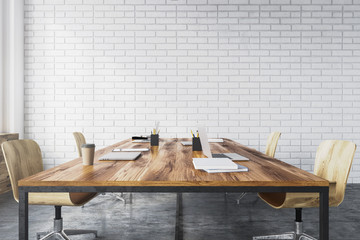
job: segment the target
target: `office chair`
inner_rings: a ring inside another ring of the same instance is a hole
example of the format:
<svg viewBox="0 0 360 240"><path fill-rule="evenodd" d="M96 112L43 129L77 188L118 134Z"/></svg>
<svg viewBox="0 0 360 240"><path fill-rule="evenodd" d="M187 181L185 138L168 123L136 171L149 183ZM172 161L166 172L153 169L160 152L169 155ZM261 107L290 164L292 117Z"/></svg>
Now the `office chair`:
<svg viewBox="0 0 360 240"><path fill-rule="evenodd" d="M271 157L274 157L275 155L276 150L279 138L280 138L281 134L280 132L272 132L268 137L265 152L265 154ZM236 199L236 203L239 204L240 204L240 200L246 195L246 192L242 192L238 198ZM253 202L255 203L259 200L257 199Z"/></svg>
<svg viewBox="0 0 360 240"><path fill-rule="evenodd" d="M78 153L79 157L82 157L82 153L81 146L84 144L86 144L86 141L84 135L80 132L73 132L73 135L75 139Z"/></svg>
<svg viewBox="0 0 360 240"><path fill-rule="evenodd" d="M81 132L73 132L73 135L75 139L78 153L79 157L82 157L82 153L81 146L84 144L86 144L86 140L84 136ZM122 202L126 203L126 199L124 198L124 194L122 193L109 193L109 195L114 197L117 200L124 201ZM130 192L130 204L132 201L132 195ZM106 193L102 193L102 195L106 195Z"/></svg>
<svg viewBox="0 0 360 240"><path fill-rule="evenodd" d="M19 180L43 171L43 162L40 148L36 142L32 140L12 140L14 141L3 142L2 148L12 187L14 199L19 203L18 180ZM36 205L55 205L54 231L37 233L37 240L43 235L46 235L40 240L55 239L60 239L69 240L68 235L93 234L97 237L97 231L93 230L63 230L63 221L61 215L61 206L80 206L91 200L97 193L78 193L60 192L38 193L30 192L28 196L29 204Z"/></svg>
<svg viewBox="0 0 360 240"><path fill-rule="evenodd" d="M340 205L344 198L347 181L356 149L356 145L350 141L328 140L321 143L317 149L314 170L314 174L327 180L330 182L329 191L329 206L336 207ZM259 193L260 198L272 207L277 209L284 208L295 208L296 217L295 220L295 231L277 235L259 236L253 237L253 240L266 239L285 239L308 240L315 240L316 238L310 236L303 232L302 221L302 208L319 207L319 193Z"/></svg>
<svg viewBox="0 0 360 240"><path fill-rule="evenodd" d="M276 150L279 138L280 138L281 134L280 132L272 132L268 137L265 152L265 154L271 157L274 157L275 155Z"/></svg>

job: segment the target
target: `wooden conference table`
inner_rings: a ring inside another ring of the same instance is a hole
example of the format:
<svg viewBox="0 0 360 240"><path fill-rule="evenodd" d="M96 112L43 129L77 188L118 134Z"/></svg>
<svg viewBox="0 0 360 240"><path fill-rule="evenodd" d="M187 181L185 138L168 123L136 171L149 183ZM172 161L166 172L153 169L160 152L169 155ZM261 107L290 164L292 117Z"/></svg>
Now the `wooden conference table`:
<svg viewBox="0 0 360 240"><path fill-rule="evenodd" d="M216 173L210 174L193 168L192 157L204 157L201 152L193 152L191 146L183 146L180 142L190 139L160 139L160 147L152 147L150 152L143 152L141 157L135 161L97 161L99 157L115 148L140 148L149 147L149 143L133 143L129 139L97 151L95 155L95 162L93 166L83 166L81 157L61 165L26 178L19 181L19 239L28 240L28 192L172 192L176 193L191 192L318 192L320 196L319 218L320 222L320 240L329 240L329 207L328 200L329 182L323 179L305 171L266 155L254 149L247 147L226 138L223 143L210 143L213 153L235 152L250 159L250 161L242 161L241 164L249 168L249 172L231 173ZM182 238L176 231L176 238ZM179 230L177 222L177 230Z"/></svg>

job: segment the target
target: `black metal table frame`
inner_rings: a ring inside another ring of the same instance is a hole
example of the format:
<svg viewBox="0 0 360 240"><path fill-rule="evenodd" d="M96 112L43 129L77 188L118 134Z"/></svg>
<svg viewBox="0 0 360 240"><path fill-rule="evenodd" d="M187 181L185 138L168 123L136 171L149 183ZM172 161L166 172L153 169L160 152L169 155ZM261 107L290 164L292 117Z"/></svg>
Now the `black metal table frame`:
<svg viewBox="0 0 360 240"><path fill-rule="evenodd" d="M319 211L319 240L329 240L329 186L19 186L19 240L28 240L29 236L28 231L28 193L31 192L156 192L169 193L212 192L314 192L319 193L320 200ZM178 194L177 201L177 216L182 218L182 214L178 212L181 205L181 199L180 194ZM176 233L176 239L181 239L183 236ZM179 228L177 223L176 232Z"/></svg>

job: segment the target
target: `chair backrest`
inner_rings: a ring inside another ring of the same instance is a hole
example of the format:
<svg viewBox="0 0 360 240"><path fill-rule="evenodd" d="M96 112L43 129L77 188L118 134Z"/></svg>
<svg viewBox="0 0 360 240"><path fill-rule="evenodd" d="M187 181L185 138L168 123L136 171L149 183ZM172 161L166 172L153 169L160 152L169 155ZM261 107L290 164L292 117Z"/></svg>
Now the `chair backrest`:
<svg viewBox="0 0 360 240"><path fill-rule="evenodd" d="M277 147L278 141L281 135L281 133L279 132L273 132L268 136L267 143L265 151L265 154L271 157L273 157L275 156L275 152Z"/></svg>
<svg viewBox="0 0 360 240"><path fill-rule="evenodd" d="M84 144L86 144L86 141L84 135L80 132L73 132L73 135L75 139L77 147L79 157L83 157L82 156L81 146Z"/></svg>
<svg viewBox="0 0 360 240"><path fill-rule="evenodd" d="M345 190L349 174L356 149L356 145L353 143L348 141L334 140L326 140L320 144L317 150L316 155L314 170L314 174L323 178L331 182L336 182L335 191L335 201L334 205L338 206L344 200Z"/></svg>
<svg viewBox="0 0 360 240"><path fill-rule="evenodd" d="M22 179L37 173L43 171L43 164L41 152L39 145L35 141L31 140L15 140L11 141L3 142L2 147L4 157L9 174L10 180L12 187L14 197L17 202L19 198L18 187L18 181Z"/></svg>

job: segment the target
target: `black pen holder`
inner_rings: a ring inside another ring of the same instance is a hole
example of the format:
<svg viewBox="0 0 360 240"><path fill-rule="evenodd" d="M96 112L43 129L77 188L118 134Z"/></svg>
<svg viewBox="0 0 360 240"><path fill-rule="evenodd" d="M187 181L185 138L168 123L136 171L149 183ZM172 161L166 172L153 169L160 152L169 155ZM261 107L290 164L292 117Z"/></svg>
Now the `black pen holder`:
<svg viewBox="0 0 360 240"><path fill-rule="evenodd" d="M202 147L201 145L200 138L198 137L194 137L196 138L192 138L192 151L202 151Z"/></svg>
<svg viewBox="0 0 360 240"><path fill-rule="evenodd" d="M151 134L150 141L151 146L159 146L159 134Z"/></svg>

